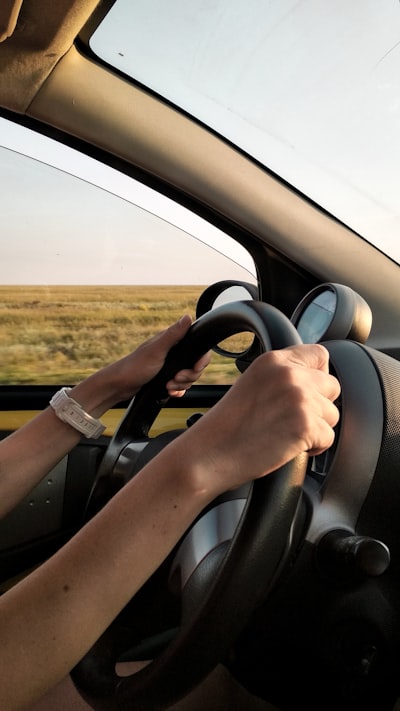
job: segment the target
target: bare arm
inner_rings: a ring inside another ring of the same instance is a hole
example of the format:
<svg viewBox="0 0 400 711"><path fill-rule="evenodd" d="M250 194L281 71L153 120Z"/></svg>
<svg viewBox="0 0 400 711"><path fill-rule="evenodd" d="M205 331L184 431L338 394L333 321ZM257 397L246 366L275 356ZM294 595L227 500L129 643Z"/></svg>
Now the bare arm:
<svg viewBox="0 0 400 711"><path fill-rule="evenodd" d="M15 711L41 695L67 673L90 647L137 590L159 565L197 514L221 492L268 473L303 451L320 451L332 444L338 413L332 401L340 394L337 382L327 371L327 353L321 346L301 346L260 356L217 405L191 428L175 440L154 459L95 517L57 554L0 599L0 667L2 681L0 685L0 707Z"/></svg>
<svg viewBox="0 0 400 711"><path fill-rule="evenodd" d="M60 421L50 407L0 443L0 518L13 508L80 440L81 435L69 425ZM186 316L169 328L143 344L135 351L119 361L104 368L73 388L71 396L80 403L85 410L97 418L103 414L111 407L119 402L130 398L159 371L170 348L184 336L191 323L191 318ZM169 393L175 396L182 395L199 376L210 359L207 354L193 369L180 371L168 385Z"/></svg>

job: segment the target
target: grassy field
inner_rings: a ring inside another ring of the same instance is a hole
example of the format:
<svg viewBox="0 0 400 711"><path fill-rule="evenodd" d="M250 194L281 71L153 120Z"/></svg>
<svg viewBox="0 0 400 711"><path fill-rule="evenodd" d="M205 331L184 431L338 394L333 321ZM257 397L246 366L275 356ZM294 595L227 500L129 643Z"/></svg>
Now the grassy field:
<svg viewBox="0 0 400 711"><path fill-rule="evenodd" d="M194 316L197 299L203 288L199 286L50 286L0 286L0 349L1 361L0 384L48 384L75 383L102 366L127 353L153 334L162 329L187 312ZM213 360L201 382L231 383L237 372L232 360L213 355Z"/></svg>

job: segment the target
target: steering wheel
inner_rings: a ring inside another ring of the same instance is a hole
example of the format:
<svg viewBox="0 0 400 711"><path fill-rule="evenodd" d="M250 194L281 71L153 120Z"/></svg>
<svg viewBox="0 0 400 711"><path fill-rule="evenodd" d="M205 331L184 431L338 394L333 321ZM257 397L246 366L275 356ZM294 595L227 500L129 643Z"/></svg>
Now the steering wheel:
<svg viewBox="0 0 400 711"><path fill-rule="evenodd" d="M266 597L287 558L293 525L298 511L308 456L301 455L275 472L254 482L248 487L243 513L230 541L223 546L224 555L207 580L206 588L194 595L195 609L182 623L181 628L166 649L143 669L129 676L118 676L116 666L122 642L116 625L112 624L72 672L71 676L78 690L92 708L101 711L153 711L165 709L191 691L223 659L252 612ZM140 443L139 449L150 447L156 438L148 438L149 429L167 398L165 383L181 369L192 366L201 355L226 338L243 331L255 333L263 351L282 348L302 342L292 323L279 311L270 305L255 301L244 301L223 305L207 313L194 322L183 340L171 350L162 369L153 380L142 388L131 402L104 456L98 479L111 481L110 492L129 477L127 463L133 458L130 449Z"/></svg>

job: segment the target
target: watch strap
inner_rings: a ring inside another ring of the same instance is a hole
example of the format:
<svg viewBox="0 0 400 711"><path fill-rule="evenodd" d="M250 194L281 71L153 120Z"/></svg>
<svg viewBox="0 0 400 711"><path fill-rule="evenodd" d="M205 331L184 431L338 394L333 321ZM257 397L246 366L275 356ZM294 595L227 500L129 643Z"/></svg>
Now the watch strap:
<svg viewBox="0 0 400 711"><path fill-rule="evenodd" d="M79 403L69 396L71 388L64 387L53 395L49 403L58 418L71 426L82 434L87 438L97 438L103 433L106 428L101 421L95 418L86 412Z"/></svg>

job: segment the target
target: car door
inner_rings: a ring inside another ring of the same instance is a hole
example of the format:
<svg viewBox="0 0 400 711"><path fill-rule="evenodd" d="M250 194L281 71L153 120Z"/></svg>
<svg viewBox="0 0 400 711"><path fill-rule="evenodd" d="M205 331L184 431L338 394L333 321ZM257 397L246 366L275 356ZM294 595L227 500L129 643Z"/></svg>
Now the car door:
<svg viewBox="0 0 400 711"><path fill-rule="evenodd" d="M0 264L0 336L2 361L0 372L0 437L7 436L47 406L52 395L61 387L75 384L98 368L125 354L187 312L195 317L197 300L208 284L223 279L244 279L256 284L253 262L248 253L222 232L163 195L60 143L3 120L1 157L4 239ZM5 591L17 578L49 556L84 523L87 503L99 464L112 435L128 403L122 403L103 418L107 428L100 440L84 440L54 468L17 508L0 522L0 590ZM155 434L171 427L184 427L189 417L208 408L237 373L233 360L216 355L200 382L182 398L170 399L154 426Z"/></svg>

